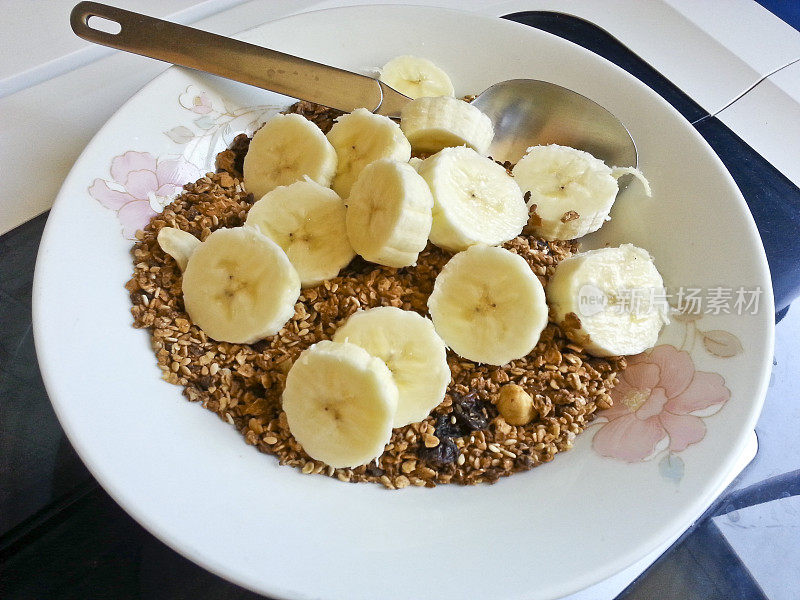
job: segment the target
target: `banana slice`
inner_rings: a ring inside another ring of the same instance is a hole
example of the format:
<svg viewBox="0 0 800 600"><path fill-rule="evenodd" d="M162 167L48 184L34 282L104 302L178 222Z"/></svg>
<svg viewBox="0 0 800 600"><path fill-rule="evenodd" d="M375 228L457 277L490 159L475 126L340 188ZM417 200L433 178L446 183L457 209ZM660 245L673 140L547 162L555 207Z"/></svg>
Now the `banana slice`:
<svg viewBox="0 0 800 600"><path fill-rule="evenodd" d="M548 240L577 238L597 230L609 219L609 213L619 190L617 178L623 174L634 171L642 179L640 171L628 169L613 169L587 152L564 146L553 144L545 146L536 146L529 148L526 154L515 166L512 172L515 180L523 191L532 193L528 205L536 204L536 217L530 220L527 231ZM646 192L650 195L649 186L644 179Z"/></svg>
<svg viewBox="0 0 800 600"><path fill-rule="evenodd" d="M413 99L422 97L449 96L454 96L454 87L449 77L443 70L427 59L409 55L404 55L395 58L386 63L380 71L380 80L401 93Z"/></svg>
<svg viewBox="0 0 800 600"><path fill-rule="evenodd" d="M186 269L189 258L201 243L194 235L179 229L172 227L163 227L159 232L157 236L157 241L162 250L174 258L182 272Z"/></svg>
<svg viewBox="0 0 800 600"><path fill-rule="evenodd" d="M431 242L444 249L457 252L477 243L496 245L512 239L520 234L528 219L528 211L521 191L513 179L501 165L467 147L445 149L425 160L418 170L431 189L434 201L433 220L430 235Z"/></svg>
<svg viewBox="0 0 800 600"><path fill-rule="evenodd" d="M664 297L663 280L647 251L630 244L624 244L617 248L603 248L577 254L560 262L548 284L546 292L554 321L560 324L570 338L596 356L611 356L637 354L655 346L661 327L668 322L665 307L657 300Z"/></svg>
<svg viewBox="0 0 800 600"><path fill-rule="evenodd" d="M346 219L347 235L355 251L368 261L397 268L414 265L420 252L425 248L431 227L433 199L427 184L408 163L382 159L372 163L363 169L348 198Z"/></svg>
<svg viewBox="0 0 800 600"><path fill-rule="evenodd" d="M381 359L390 369L399 393L397 409L392 427L400 427L422 420L429 415L430 411L442 402L451 377L444 343L436 332L431 321L414 312L392 307L380 307L354 313L334 334L333 340L355 344L365 349L368 353Z"/></svg>
<svg viewBox="0 0 800 600"><path fill-rule="evenodd" d="M494 130L490 118L474 106L461 100L446 96L418 98L407 103L402 109L400 126L415 152L422 153L434 153L446 147L467 145L481 154L486 154L494 136Z"/></svg>
<svg viewBox="0 0 800 600"><path fill-rule="evenodd" d="M296 182L288 186L281 186L271 191L253 205L248 213L246 224L256 227L283 249L300 277L301 287L311 286L338 275L339 271L353 259L355 253L348 239L345 222L346 210L344 203L334 191L310 180Z"/></svg>
<svg viewBox="0 0 800 600"><path fill-rule="evenodd" d="M337 157L336 152L320 129L312 122L298 114L280 114L271 118L253 136L243 163L244 185L247 191L253 193L255 198L259 199L266 193L279 186L290 184L307 176L323 186L329 186L337 169Z"/></svg>
<svg viewBox="0 0 800 600"><path fill-rule="evenodd" d="M392 434L392 424L398 401L398 389L387 366L358 345L323 340L304 351L289 370L282 399L290 431L309 456L336 468L355 467L366 463L381 455Z"/></svg>
<svg viewBox="0 0 800 600"><path fill-rule="evenodd" d="M411 146L398 125L388 117L375 114L364 108L359 108L352 112L339 117L327 135L338 156L338 166L331 187L344 199L348 198L351 188L363 168L375 160L386 158L406 162L411 158Z"/></svg>
<svg viewBox="0 0 800 600"><path fill-rule="evenodd" d="M300 292L300 282L297 273L280 247L256 229L248 226L216 230L198 247L190 257L183 275L182 285L185 308L193 322L215 340L236 343L252 343L278 332L294 313L294 307Z"/></svg>
<svg viewBox="0 0 800 600"><path fill-rule="evenodd" d="M542 285L523 258L502 248L480 245L475 245L451 258L436 278L433 291L428 300L428 306L435 329L449 347L459 356L478 362L498 366L523 357L533 351L548 320L548 310Z"/></svg>

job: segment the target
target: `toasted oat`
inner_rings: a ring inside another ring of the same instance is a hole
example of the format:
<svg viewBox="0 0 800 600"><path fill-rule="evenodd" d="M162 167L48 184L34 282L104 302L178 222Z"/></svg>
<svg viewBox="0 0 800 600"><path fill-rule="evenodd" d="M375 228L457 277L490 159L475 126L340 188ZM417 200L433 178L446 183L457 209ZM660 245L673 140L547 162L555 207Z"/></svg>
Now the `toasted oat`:
<svg viewBox="0 0 800 600"><path fill-rule="evenodd" d="M571 448L574 438L593 420L595 410L612 406L609 392L626 363L623 358L596 359L569 341L557 324L548 324L532 354L501 367L477 364L447 352L452 379L444 401L422 422L395 429L383 455L370 464L351 469L334 469L310 458L292 436L280 400L288 369L301 352L312 344L331 337L336 328L357 310L380 306L393 306L427 315L427 302L436 276L451 255L431 244L420 254L417 266L399 269L370 264L357 257L336 278L303 290L295 308L295 313L278 334L250 345L215 342L191 322L183 307L180 268L156 243L157 232L164 226L177 227L204 239L216 228L242 226L254 198L242 188L240 166L247 144L239 138L234 149L221 153L217 163L222 172L208 175L185 187L184 192L149 223L132 249L134 272L126 287L130 294L135 327L150 329L155 356L165 381L182 386L188 400L198 402L240 430L246 442L307 474L323 474L349 482L373 481L391 489L448 483L471 484L486 482L551 461L558 452ZM575 241L545 241L524 234L503 246L524 258L544 285L558 262L578 250ZM501 388L509 382L519 386L532 398L535 418L524 426L509 425L495 409ZM322 127L331 125L337 113L300 102L290 110L305 115Z"/></svg>

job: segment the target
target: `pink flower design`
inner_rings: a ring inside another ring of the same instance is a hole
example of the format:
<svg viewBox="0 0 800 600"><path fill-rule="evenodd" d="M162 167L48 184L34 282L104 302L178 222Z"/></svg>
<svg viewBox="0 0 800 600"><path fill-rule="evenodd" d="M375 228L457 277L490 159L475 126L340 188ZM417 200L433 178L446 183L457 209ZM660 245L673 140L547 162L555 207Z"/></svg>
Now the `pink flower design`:
<svg viewBox="0 0 800 600"><path fill-rule="evenodd" d="M202 92L198 95L196 95L192 98L190 110L199 114L206 114L212 111L212 103L206 92Z"/></svg>
<svg viewBox="0 0 800 600"><path fill-rule="evenodd" d="M610 392L615 405L597 415L608 420L596 433L593 439L593 447L600 455L630 462L642 461L667 448L672 452L680 452L690 445L698 442L705 436L706 428L701 417L716 413L731 396L720 375L696 370L689 354L670 345L660 345L650 352L628 358L628 366L621 374L619 384Z"/></svg>
<svg viewBox="0 0 800 600"><path fill-rule="evenodd" d="M145 152L129 151L113 158L110 169L112 180L95 179L88 192L105 207L116 211L123 228L123 235L129 239L134 239L136 231L143 228L152 217L163 210L185 183L198 179L201 175L200 170L183 158L158 159Z"/></svg>
<svg viewBox="0 0 800 600"><path fill-rule="evenodd" d="M205 91L199 89L193 85L189 85L178 97L178 104L185 109L200 115L207 115L214 110L214 103L210 94Z"/></svg>

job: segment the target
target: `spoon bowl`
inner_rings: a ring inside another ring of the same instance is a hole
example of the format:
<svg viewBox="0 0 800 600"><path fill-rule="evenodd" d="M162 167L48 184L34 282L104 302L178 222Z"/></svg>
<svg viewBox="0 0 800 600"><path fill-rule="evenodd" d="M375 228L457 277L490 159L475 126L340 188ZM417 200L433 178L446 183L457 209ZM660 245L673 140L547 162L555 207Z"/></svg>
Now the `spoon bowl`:
<svg viewBox="0 0 800 600"><path fill-rule="evenodd" d="M488 152L495 160L517 162L531 145L556 144L573 147L590 153L610 166L637 167L637 151L634 141L621 121L606 109L589 98L561 86L544 81L528 79L514 79L495 84L476 97L472 103L492 120L495 134Z"/></svg>

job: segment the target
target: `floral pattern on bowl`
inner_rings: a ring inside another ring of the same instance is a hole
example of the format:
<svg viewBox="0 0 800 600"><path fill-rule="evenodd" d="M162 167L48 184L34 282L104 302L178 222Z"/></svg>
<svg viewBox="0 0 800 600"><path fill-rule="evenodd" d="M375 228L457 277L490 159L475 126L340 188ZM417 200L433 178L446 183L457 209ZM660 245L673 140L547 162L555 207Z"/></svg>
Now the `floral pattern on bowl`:
<svg viewBox="0 0 800 600"><path fill-rule="evenodd" d="M116 212L126 239L135 240L135 232L142 228L181 192L183 186L200 178L205 171L213 167L216 154L230 144L234 136L243 131L250 134L272 114L278 111L278 107L269 105L237 107L225 99L189 85L178 97L178 103L190 119L163 132L178 148L179 153L157 157L148 152L129 150L113 158L110 167L110 179L96 178L89 188L89 194L103 206Z"/></svg>
<svg viewBox="0 0 800 600"><path fill-rule="evenodd" d="M661 455L658 468L662 477L678 482L683 478L685 462L676 454L699 442L706 436L705 418L714 415L724 407L732 395L723 377L716 373L697 370L691 354L698 346L697 339L702 338L702 348L709 354L717 358L730 358L742 352L742 344L734 334L722 330L702 331L697 324L703 313L681 311L679 307L673 307L673 320L684 325L684 333L681 348L665 343L648 351L628 358L628 367L621 373L618 384L610 391L614 406L597 414L600 427L596 429L592 441L593 450L602 456L630 463L650 461Z"/></svg>
<svg viewBox="0 0 800 600"><path fill-rule="evenodd" d="M593 448L601 455L629 462L648 460L665 450L674 454L703 439L706 429L702 417L717 413L731 396L720 375L696 370L689 354L670 345L659 345L650 352L630 358L617 386L610 392L615 404L600 414L607 421L596 433L593 439Z"/></svg>
<svg viewBox="0 0 800 600"><path fill-rule="evenodd" d="M110 167L111 180L96 178L89 188L89 193L103 206L116 212L123 229L123 235L128 239L134 239L136 231L142 228L169 203L187 182L197 180L201 175L200 169L182 157L171 157L157 158L146 152L127 151L113 158Z"/></svg>

